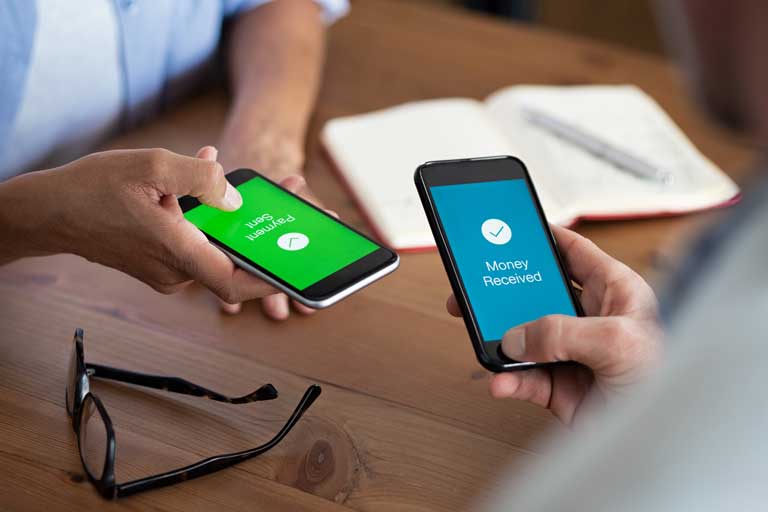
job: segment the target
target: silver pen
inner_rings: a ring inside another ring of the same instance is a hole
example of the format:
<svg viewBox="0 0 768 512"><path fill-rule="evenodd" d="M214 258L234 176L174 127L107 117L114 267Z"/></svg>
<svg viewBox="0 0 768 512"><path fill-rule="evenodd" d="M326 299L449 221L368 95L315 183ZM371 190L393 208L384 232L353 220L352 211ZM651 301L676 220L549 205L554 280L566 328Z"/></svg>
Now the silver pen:
<svg viewBox="0 0 768 512"><path fill-rule="evenodd" d="M666 185L672 184L674 180L671 172L661 169L634 155L592 135L577 127L557 119L550 115L538 110L525 107L522 112L528 121L538 126L572 144L577 146L627 172L641 178L658 181Z"/></svg>

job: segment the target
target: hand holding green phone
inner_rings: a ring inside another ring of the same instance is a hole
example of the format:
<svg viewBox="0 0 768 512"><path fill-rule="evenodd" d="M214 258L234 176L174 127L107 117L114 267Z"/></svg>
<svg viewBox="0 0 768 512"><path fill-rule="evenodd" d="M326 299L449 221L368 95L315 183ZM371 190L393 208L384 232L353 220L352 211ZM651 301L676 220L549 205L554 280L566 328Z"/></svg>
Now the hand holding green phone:
<svg viewBox="0 0 768 512"><path fill-rule="evenodd" d="M239 266L258 276L303 304L316 308L326 307L394 270L399 262L397 255L326 213L252 170L241 169L229 174L227 178L243 196L243 205L236 212L226 212L200 204L195 198L185 197L179 200L186 219L199 228L211 242L225 252Z"/></svg>

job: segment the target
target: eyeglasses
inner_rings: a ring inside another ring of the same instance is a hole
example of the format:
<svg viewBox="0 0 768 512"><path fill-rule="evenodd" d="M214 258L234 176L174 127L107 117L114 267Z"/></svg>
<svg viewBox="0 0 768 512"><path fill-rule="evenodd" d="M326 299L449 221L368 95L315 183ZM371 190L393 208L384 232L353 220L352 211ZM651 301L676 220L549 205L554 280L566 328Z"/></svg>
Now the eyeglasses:
<svg viewBox="0 0 768 512"><path fill-rule="evenodd" d="M322 392L319 385L310 386L289 418L279 432L271 439L262 445L243 451L210 457L185 467L148 477L120 484L116 483L114 473L116 441L112 423L101 400L90 391L90 378L107 379L162 390L205 398L230 404L242 404L278 398L278 391L270 384L266 384L250 394L240 397L228 397L179 378L142 374L96 364L85 364L83 344L83 329L76 329L66 391L66 408L77 438L81 460L88 477L104 498L111 499L182 482L221 470L266 452L278 444L296 424Z"/></svg>

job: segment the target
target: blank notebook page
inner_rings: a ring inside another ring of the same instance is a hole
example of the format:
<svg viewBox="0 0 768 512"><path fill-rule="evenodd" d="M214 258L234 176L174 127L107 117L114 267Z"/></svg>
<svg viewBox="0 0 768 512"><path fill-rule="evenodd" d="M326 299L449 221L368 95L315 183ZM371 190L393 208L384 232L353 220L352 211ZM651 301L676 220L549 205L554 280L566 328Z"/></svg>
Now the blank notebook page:
<svg viewBox="0 0 768 512"><path fill-rule="evenodd" d="M686 211L709 207L728 200L738 194L737 186L710 161L702 155L653 99L634 86L592 86L574 87L516 86L497 92L486 100L487 110L526 163L538 188L545 188L558 205L544 205L545 211L562 210L558 216L579 217L646 214L651 213ZM673 185L664 185L652 180L638 178L526 121L521 110L527 107L544 112L672 173L674 177Z"/></svg>

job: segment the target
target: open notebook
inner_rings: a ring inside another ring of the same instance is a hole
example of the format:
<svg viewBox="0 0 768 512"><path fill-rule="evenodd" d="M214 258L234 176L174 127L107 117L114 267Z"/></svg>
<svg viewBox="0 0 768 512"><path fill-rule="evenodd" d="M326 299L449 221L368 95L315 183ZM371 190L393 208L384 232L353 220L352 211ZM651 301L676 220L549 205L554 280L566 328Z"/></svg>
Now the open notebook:
<svg viewBox="0 0 768 512"><path fill-rule="evenodd" d="M522 159L530 171L547 217L551 222L568 225L582 219L613 219L675 214L722 206L738 199L739 189L726 175L700 153L666 114L650 97L634 86L515 86L498 91L482 102L470 99L454 98L412 102L377 112L330 120L323 129L322 139L341 176L345 181L379 237L386 243L400 250L427 249L435 245L413 183L413 174L417 166L431 160L502 155L513 155ZM530 123L523 117L522 108L536 109L584 130L672 172L674 183L667 185L635 177Z"/></svg>

